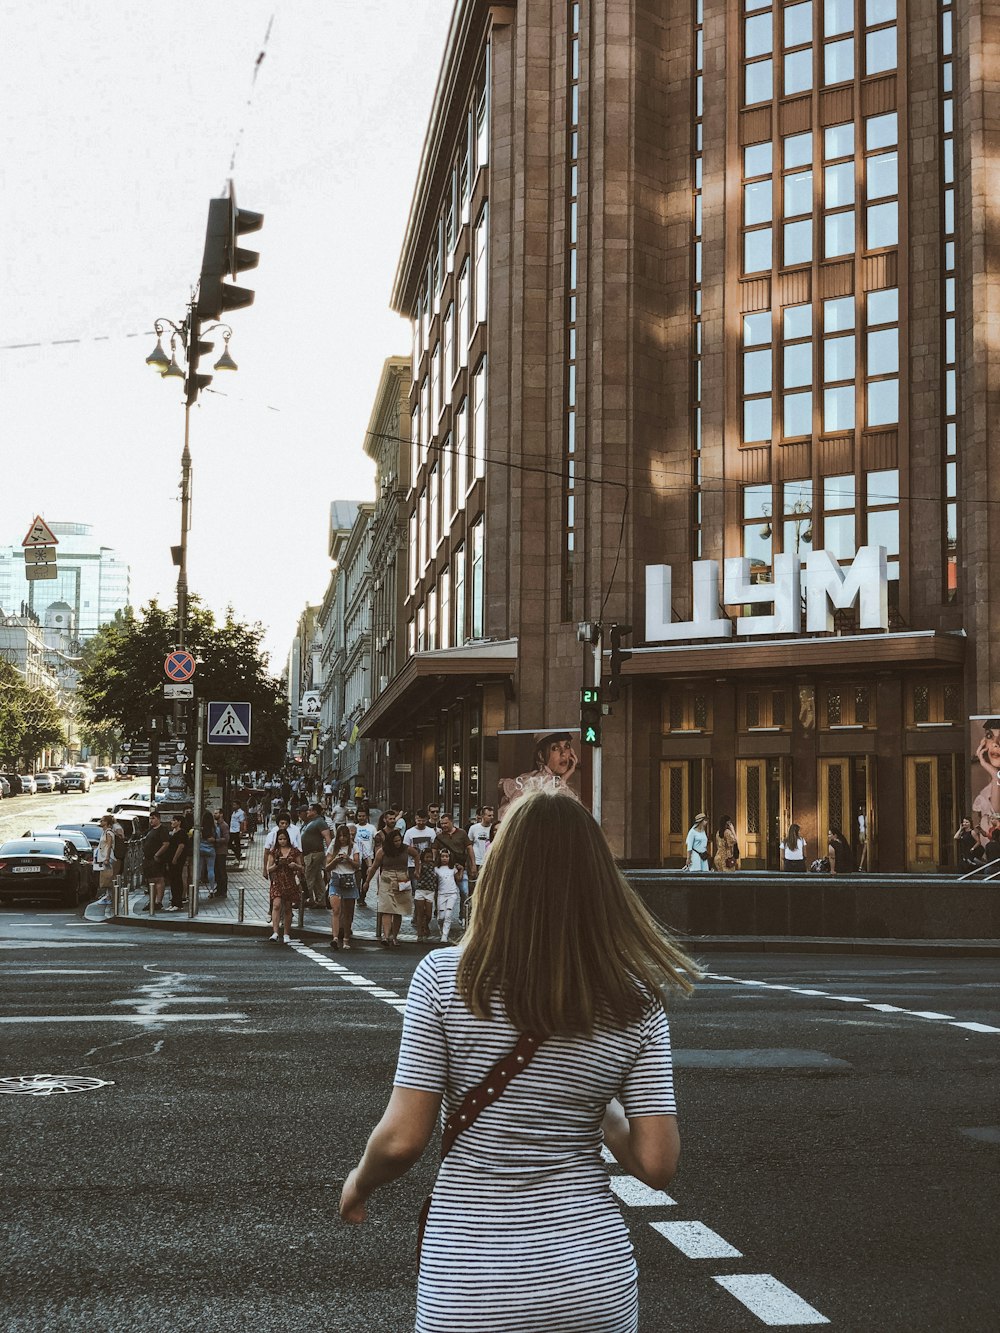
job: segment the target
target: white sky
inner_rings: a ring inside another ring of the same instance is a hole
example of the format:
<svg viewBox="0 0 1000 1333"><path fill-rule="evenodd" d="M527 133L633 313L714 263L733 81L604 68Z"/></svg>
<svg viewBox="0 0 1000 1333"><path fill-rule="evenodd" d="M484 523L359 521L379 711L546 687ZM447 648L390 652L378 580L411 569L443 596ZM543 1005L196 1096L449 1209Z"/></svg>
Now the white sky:
<svg viewBox="0 0 1000 1333"><path fill-rule="evenodd" d="M242 278L257 294L254 306L230 315L238 375L216 374L212 385L230 396L203 393L190 418L195 497L189 551L189 586L218 611L231 601L239 615L266 623L273 668L281 670L300 608L321 598L329 575L325 528L330 500L371 495L373 470L361 447L384 358L410 352L409 327L387 308L453 0L175 0L151 5L121 0L5 0L0 63L0 544L20 542L36 511L51 520L88 522L132 564L133 602L173 601L176 576L168 548L179 540L179 479L183 424L181 381L163 381L144 364L157 315L180 321L199 273L209 198L223 193L238 129L245 127L234 173L238 204L265 215L264 228L242 242L260 253L259 267ZM272 14L275 19L247 112L253 69Z"/></svg>

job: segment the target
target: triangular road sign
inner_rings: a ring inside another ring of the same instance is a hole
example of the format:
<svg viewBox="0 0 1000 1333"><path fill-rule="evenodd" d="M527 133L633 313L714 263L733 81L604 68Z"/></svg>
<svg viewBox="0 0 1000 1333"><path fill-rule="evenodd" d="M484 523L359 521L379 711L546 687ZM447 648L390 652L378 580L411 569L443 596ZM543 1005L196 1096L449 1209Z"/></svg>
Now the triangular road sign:
<svg viewBox="0 0 1000 1333"><path fill-rule="evenodd" d="M209 738L220 738L247 737L249 733L242 720L230 703L225 709L214 725L209 733Z"/></svg>
<svg viewBox="0 0 1000 1333"><path fill-rule="evenodd" d="M29 530L22 543L23 546L54 546L58 544L58 540L49 527L40 516L36 516Z"/></svg>

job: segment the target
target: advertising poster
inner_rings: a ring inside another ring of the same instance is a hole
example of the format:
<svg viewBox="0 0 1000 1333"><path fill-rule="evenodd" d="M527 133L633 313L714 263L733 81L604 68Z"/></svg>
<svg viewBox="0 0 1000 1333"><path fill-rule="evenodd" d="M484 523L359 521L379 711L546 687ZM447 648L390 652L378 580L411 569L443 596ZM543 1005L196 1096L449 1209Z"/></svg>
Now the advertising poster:
<svg viewBox="0 0 1000 1333"><path fill-rule="evenodd" d="M580 726L568 727L555 726L531 730L499 731L499 771L497 816L500 820L515 801L527 792L541 788L563 789L578 800L584 801L585 788L581 771Z"/></svg>
<svg viewBox="0 0 1000 1333"><path fill-rule="evenodd" d="M1000 715L976 715L969 718L971 773L972 817L973 831L983 846L989 841L992 831L1000 826Z"/></svg>

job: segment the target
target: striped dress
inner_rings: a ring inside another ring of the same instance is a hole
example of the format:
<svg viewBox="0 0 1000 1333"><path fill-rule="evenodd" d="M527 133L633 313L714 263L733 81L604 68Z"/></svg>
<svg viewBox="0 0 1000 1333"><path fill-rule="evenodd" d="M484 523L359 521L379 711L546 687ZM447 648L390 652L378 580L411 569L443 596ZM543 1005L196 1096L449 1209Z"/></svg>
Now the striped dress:
<svg viewBox="0 0 1000 1333"><path fill-rule="evenodd" d="M601 1123L608 1100L619 1095L628 1116L675 1113L668 1025L661 1003L652 1001L643 1018L622 1029L598 1029L591 1038L550 1038L538 1050L530 1064L460 1137L439 1170L423 1244L418 1285L416 1333L634 1333L638 1324L636 1268L630 1239L601 1158ZM472 1017L455 991L459 950L444 950L428 955L416 968L409 991L395 1085L443 1094L443 1116L457 1109L466 1092L512 1049L519 1034L502 1013L487 1021Z"/></svg>

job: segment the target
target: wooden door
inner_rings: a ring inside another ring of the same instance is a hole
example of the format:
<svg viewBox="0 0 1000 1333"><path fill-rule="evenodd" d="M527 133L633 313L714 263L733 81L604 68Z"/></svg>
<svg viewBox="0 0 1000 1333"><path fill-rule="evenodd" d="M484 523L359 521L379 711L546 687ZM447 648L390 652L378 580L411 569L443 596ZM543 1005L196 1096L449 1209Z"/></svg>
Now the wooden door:
<svg viewBox="0 0 1000 1333"><path fill-rule="evenodd" d="M684 864L687 854L685 840L689 825L689 766L687 761L662 761L661 766L661 793L660 852L661 862Z"/></svg>
<svg viewBox="0 0 1000 1333"><path fill-rule="evenodd" d="M766 868L768 831L767 806L767 759L742 759L737 761L737 797L736 832L741 851L742 866L748 869Z"/></svg>
<svg viewBox="0 0 1000 1333"><path fill-rule="evenodd" d="M847 757L819 759L817 849L814 856L821 857L826 855L829 829L840 830L848 840L853 842L852 794L851 789L851 760Z"/></svg>
<svg viewBox="0 0 1000 1333"><path fill-rule="evenodd" d="M906 808L906 868L910 871L935 871L940 863L940 828L937 756L908 756L906 760L907 793Z"/></svg>

